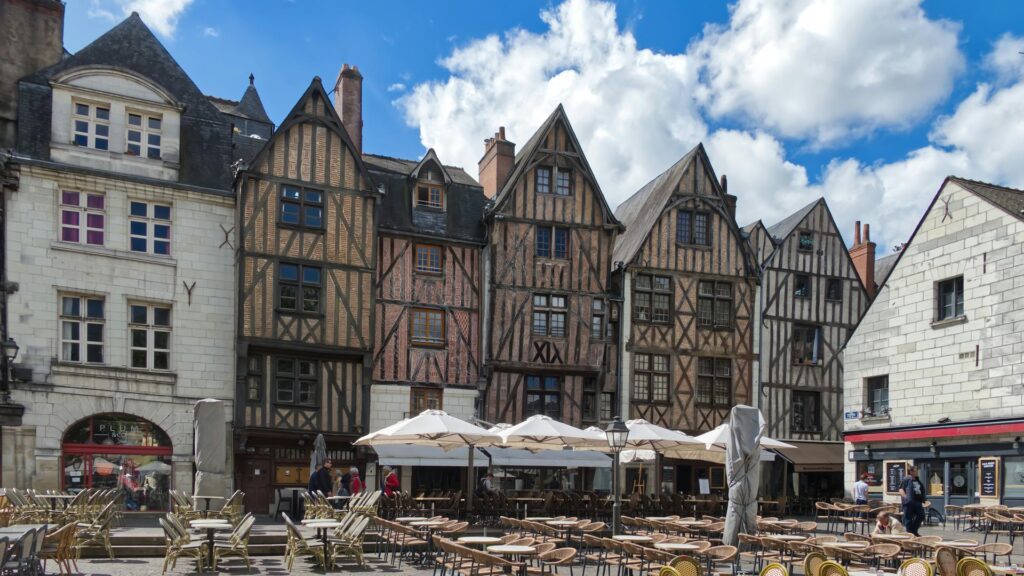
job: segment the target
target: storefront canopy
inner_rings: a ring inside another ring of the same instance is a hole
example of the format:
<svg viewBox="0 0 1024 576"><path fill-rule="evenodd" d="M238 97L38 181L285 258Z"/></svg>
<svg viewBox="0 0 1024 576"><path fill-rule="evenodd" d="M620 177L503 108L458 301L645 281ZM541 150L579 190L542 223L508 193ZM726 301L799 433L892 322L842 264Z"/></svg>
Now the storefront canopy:
<svg viewBox="0 0 1024 576"><path fill-rule="evenodd" d="M526 450L499 448L486 448L491 457L491 464L495 466L529 468L549 467L560 468L575 468L579 467L592 468L611 468L612 461L610 457L599 452L591 451L563 450L549 450L539 451L534 453Z"/></svg>
<svg viewBox="0 0 1024 576"><path fill-rule="evenodd" d="M788 441L795 447L791 449L780 448L773 450L784 459L793 464L796 472L842 472L844 464L844 452L843 443L835 442L812 442Z"/></svg>
<svg viewBox="0 0 1024 576"><path fill-rule="evenodd" d="M432 447L398 444L396 445L382 445L373 447L378 455L378 461L379 465L401 466L466 467L468 459L468 447L456 448L446 451L438 447ZM487 467L487 456L478 449L475 449L474 460L474 467Z"/></svg>

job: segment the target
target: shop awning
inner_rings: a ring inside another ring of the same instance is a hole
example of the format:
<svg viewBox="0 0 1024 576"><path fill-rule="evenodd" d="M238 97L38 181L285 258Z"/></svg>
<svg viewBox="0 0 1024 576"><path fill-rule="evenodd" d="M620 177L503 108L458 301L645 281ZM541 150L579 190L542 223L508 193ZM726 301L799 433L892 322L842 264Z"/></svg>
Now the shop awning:
<svg viewBox="0 0 1024 576"><path fill-rule="evenodd" d="M502 448L485 448L491 457L492 466L531 468L545 467L566 468L575 468L579 467L592 468L611 468L612 461L609 456L599 452L593 451L559 450L544 450L532 452L526 450Z"/></svg>
<svg viewBox="0 0 1024 576"><path fill-rule="evenodd" d="M775 449L774 451L787 461L793 464L796 472L842 472L844 464L844 444L839 442L811 442L791 441L787 440L787 443L792 444L795 449Z"/></svg>
<svg viewBox="0 0 1024 576"><path fill-rule="evenodd" d="M468 463L468 448L464 447L452 449L447 452L438 447L407 445L382 445L372 447L378 456L378 465L405 466L466 467ZM488 467L487 457L480 449L475 449L474 456L474 467Z"/></svg>

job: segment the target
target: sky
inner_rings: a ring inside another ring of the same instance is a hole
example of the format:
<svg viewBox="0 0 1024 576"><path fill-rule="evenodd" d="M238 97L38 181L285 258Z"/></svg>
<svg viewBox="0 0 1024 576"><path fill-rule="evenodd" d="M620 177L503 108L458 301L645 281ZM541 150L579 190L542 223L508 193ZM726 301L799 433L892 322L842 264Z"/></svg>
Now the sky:
<svg viewBox="0 0 1024 576"><path fill-rule="evenodd" d="M601 0L528 1L352 2L345 0L68 0L64 44L73 53L136 10L204 93L238 100L252 72L270 118L279 123L316 75L330 91L343 63L358 65L364 77L364 151L415 160L432 146L444 162L476 175L484 140L505 125L508 139L522 144L559 103L563 104L608 203L614 208L701 141L717 173L729 175L729 192L738 196L739 225L761 220L768 226L824 195L847 243L856 220L869 222L881 256L907 240L945 177L950 174L1024 189L1024 4L1014 0L737 0L733 3L664 0L608 2Z"/></svg>

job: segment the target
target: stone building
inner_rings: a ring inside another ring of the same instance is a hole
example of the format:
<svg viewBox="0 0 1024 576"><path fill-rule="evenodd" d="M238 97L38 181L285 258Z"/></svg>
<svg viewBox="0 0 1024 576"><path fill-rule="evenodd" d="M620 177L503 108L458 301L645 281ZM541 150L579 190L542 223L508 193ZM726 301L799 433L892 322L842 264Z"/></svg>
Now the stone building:
<svg viewBox="0 0 1024 576"><path fill-rule="evenodd" d="M934 509L976 502L1024 504L1024 390L1022 386L1024 338L1024 293L1019 286L1024 259L1024 191L953 177L945 179L846 346L844 383L846 483L849 487L860 474L869 474L875 497L896 501L896 484L910 462L918 466Z"/></svg>
<svg viewBox="0 0 1024 576"><path fill-rule="evenodd" d="M229 416L234 395L235 211L231 165L249 154L272 129L251 82L243 111L218 99L226 113L205 97L135 13L83 49L18 81L17 151L10 162L20 174L16 191L6 191L6 274L19 288L9 299L9 333L20 344L12 399L25 407L22 426L3 429L3 484L46 489L123 486L129 489L128 510L166 510L168 488L192 489L192 404L200 398L224 399ZM239 113L254 121L245 134L236 129Z"/></svg>

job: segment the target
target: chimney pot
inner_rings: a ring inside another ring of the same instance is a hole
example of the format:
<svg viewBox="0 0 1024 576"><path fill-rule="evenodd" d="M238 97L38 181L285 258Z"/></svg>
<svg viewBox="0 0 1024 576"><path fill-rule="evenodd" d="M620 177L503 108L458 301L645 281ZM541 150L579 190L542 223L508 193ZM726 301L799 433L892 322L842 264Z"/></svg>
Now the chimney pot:
<svg viewBox="0 0 1024 576"><path fill-rule="evenodd" d="M728 182L726 174L722 174L720 181L721 187L724 193L728 193Z"/></svg>
<svg viewBox="0 0 1024 576"><path fill-rule="evenodd" d="M483 188L485 197L494 198L498 192L505 184L514 167L515 157L515 144L507 140L505 136L505 129L502 125L493 137L485 140L485 152L478 164L478 170L479 180Z"/></svg>
<svg viewBox="0 0 1024 576"><path fill-rule="evenodd" d="M855 242L849 253L850 257L867 293L869 298L873 299L876 293L875 274L875 244L870 241L869 224L864 224L862 228L861 222L857 221L855 227Z"/></svg>
<svg viewBox="0 0 1024 576"><path fill-rule="evenodd" d="M870 242L870 226L867 222L864 225L863 237L865 242Z"/></svg>
<svg viewBox="0 0 1024 576"><path fill-rule="evenodd" d="M855 233L853 246L859 246L861 243L861 222L856 220L855 225Z"/></svg>
<svg viewBox="0 0 1024 576"><path fill-rule="evenodd" d="M503 126L499 127L498 135L500 140L505 140L505 128L506 127Z"/></svg>

